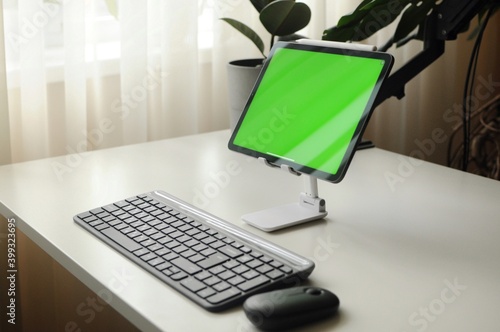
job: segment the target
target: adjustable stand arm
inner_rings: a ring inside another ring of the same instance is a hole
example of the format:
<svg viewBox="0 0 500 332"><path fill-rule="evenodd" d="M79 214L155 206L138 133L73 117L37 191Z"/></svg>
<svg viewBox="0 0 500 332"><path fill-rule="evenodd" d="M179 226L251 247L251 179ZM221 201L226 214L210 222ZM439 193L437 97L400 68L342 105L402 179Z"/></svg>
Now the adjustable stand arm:
<svg viewBox="0 0 500 332"><path fill-rule="evenodd" d="M264 231L269 232L310 221L324 218L327 214L325 206L326 204L324 199L318 197L318 192L317 179L313 177L302 174L285 165L279 166L270 163L262 157L258 159L268 166L278 168L295 175L304 177L304 191L299 194L299 202L275 207L252 213L242 216L243 221L251 225Z"/></svg>
<svg viewBox="0 0 500 332"><path fill-rule="evenodd" d="M449 0L441 3L431 15L426 19L423 39L424 43L424 47L422 51L397 71L389 76L385 81L379 93L374 105L376 107L389 98L394 96L401 100L405 95L404 88L406 84L441 56L445 50L445 41L456 39L457 35L483 9L489 0Z"/></svg>

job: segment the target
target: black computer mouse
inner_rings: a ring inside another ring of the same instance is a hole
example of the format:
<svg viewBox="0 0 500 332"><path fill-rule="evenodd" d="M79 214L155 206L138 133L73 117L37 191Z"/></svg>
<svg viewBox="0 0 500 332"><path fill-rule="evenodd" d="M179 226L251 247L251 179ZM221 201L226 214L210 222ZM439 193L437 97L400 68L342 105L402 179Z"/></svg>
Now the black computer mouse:
<svg viewBox="0 0 500 332"><path fill-rule="evenodd" d="M337 296L331 292L321 288L310 286L301 286L254 295L245 301L243 307L247 318L257 327L263 330L285 330L297 327L323 319L332 316L337 312L340 302Z"/></svg>

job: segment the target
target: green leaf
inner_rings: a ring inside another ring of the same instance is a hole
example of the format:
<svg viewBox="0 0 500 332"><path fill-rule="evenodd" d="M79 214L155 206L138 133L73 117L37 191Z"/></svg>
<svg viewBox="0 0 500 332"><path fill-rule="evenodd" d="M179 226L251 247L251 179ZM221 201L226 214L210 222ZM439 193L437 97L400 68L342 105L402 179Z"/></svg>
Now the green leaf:
<svg viewBox="0 0 500 332"><path fill-rule="evenodd" d="M264 51L264 43L260 37L258 36L256 32L246 25L236 20L229 18L221 18L221 19L229 24L245 36L250 39L264 56L265 58Z"/></svg>
<svg viewBox="0 0 500 332"><path fill-rule="evenodd" d="M107 6L108 10L114 17L118 19L118 7L116 1L117 0L105 0L105 2Z"/></svg>
<svg viewBox="0 0 500 332"><path fill-rule="evenodd" d="M260 13L264 7L265 7L275 0L250 0L250 1L258 12Z"/></svg>
<svg viewBox="0 0 500 332"><path fill-rule="evenodd" d="M352 41L360 41L365 39L392 23L401 13L410 0L402 0L398 2L383 0L364 0L354 12L341 18L337 26L331 28L324 31L323 40L343 41L341 42Z"/></svg>
<svg viewBox="0 0 500 332"><path fill-rule="evenodd" d="M351 41L355 32L355 30L354 29L350 27L346 28L342 28L337 26L331 28L324 31L323 33L322 40L337 41L342 42Z"/></svg>
<svg viewBox="0 0 500 332"><path fill-rule="evenodd" d="M352 13L348 15L341 17L337 25L337 27L342 28L349 27L358 24L369 14L369 11L361 10L357 11L355 11Z"/></svg>
<svg viewBox="0 0 500 332"><path fill-rule="evenodd" d="M418 27L424 21L435 6L435 0L428 0L424 1L417 1L417 3L411 3L409 7L403 12L400 22L397 27L395 32L394 39L397 43L402 40Z"/></svg>
<svg viewBox="0 0 500 332"><path fill-rule="evenodd" d="M305 27L310 22L311 12L308 6L303 3L297 3L293 0L278 0L271 3L262 10L259 17L266 30L274 36L282 36L292 34Z"/></svg>

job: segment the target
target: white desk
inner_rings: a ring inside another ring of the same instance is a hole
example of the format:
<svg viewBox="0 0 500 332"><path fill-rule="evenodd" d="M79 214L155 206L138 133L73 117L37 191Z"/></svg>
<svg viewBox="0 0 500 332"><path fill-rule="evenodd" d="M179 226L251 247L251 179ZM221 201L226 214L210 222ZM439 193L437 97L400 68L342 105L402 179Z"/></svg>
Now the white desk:
<svg viewBox="0 0 500 332"><path fill-rule="evenodd" d="M335 319L311 326L306 330L351 332L370 331L497 331L500 325L500 183L413 159L414 167L406 157L376 149L364 150L357 153L344 181L337 185L319 181L319 194L327 200L328 217L323 220L268 234L255 229L239 220L242 214L272 206L296 201L302 186L300 178L263 166L254 160L230 151L226 148L229 132L224 131L86 153L79 156L53 158L0 167L0 213L7 217L15 217L20 230L94 291L111 298L111 305L142 330L191 331L253 331L240 307L218 314L206 312L138 267L74 223L71 217L80 212L154 189L161 189L189 202L201 204L209 212L314 260L317 265L308 282L335 292L341 300L341 314ZM59 179L54 170L56 163L69 167ZM389 175L398 180L390 185ZM125 273L126 279L120 281L120 273Z"/></svg>

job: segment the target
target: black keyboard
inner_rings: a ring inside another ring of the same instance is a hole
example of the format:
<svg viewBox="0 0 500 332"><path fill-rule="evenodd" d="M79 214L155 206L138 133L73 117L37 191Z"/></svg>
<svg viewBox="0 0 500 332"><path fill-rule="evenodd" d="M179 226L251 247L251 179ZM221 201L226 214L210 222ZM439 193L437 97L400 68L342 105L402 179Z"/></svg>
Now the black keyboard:
<svg viewBox="0 0 500 332"><path fill-rule="evenodd" d="M156 191L133 197L76 215L74 221L106 243L193 301L209 311L221 311L240 304L251 295L282 287L295 286L308 277L314 268L313 262L203 211L164 192Z"/></svg>

